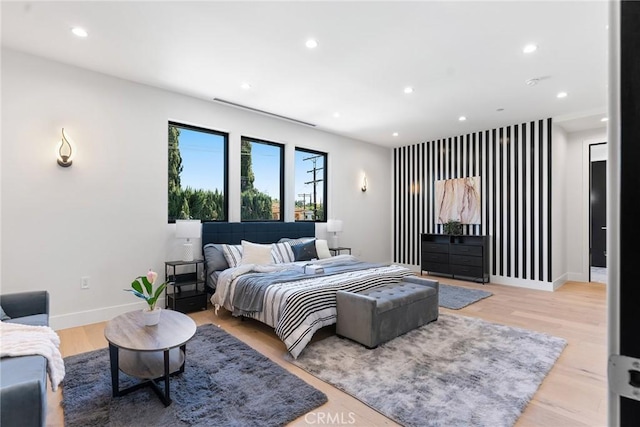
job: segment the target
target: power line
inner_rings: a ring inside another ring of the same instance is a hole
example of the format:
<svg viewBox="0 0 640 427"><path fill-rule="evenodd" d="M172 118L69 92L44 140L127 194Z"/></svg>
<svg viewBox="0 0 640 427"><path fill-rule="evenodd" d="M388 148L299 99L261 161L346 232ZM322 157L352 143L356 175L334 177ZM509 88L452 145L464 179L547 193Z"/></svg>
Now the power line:
<svg viewBox="0 0 640 427"><path fill-rule="evenodd" d="M303 159L303 161L311 160L313 164L313 168L306 173L313 173L313 177L312 181L307 182L306 181L304 185L313 184L313 202L314 220L318 219L317 209L318 211L317 202L317 187L318 183L322 182L324 179L318 179L317 174L318 171L323 170L323 167L317 168L317 159L324 157L321 155L314 155Z"/></svg>

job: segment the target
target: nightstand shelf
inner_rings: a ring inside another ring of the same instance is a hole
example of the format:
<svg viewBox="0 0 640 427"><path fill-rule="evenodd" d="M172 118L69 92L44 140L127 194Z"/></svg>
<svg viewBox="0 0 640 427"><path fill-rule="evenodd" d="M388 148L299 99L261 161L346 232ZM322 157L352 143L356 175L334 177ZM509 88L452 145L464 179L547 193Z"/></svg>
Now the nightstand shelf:
<svg viewBox="0 0 640 427"><path fill-rule="evenodd" d="M168 284L165 290L165 308L168 308L185 313L206 309L207 305L207 294L205 290L204 269L204 259L198 259L191 261L169 261L165 262L165 279ZM191 267L189 271L176 272L176 268L182 267Z"/></svg>
<svg viewBox="0 0 640 427"><path fill-rule="evenodd" d="M341 254L342 251L348 251L349 254L352 254L352 249L349 247L338 247L334 248L329 248L329 250L334 256L337 255Z"/></svg>

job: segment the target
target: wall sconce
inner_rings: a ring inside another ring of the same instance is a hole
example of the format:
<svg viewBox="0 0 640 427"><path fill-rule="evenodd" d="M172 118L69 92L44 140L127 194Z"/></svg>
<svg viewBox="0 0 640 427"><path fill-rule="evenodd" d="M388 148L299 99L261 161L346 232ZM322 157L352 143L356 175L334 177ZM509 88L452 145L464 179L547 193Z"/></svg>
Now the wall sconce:
<svg viewBox="0 0 640 427"><path fill-rule="evenodd" d="M366 192L367 190L367 181L366 174L363 178L363 180L361 190L362 192Z"/></svg>
<svg viewBox="0 0 640 427"><path fill-rule="evenodd" d="M62 138L59 145L57 152L57 163L62 167L68 167L72 165L72 147L67 138L64 131L64 128L62 128Z"/></svg>
<svg viewBox="0 0 640 427"><path fill-rule="evenodd" d="M410 193L413 194L419 194L421 189L420 182L415 182L410 185Z"/></svg>

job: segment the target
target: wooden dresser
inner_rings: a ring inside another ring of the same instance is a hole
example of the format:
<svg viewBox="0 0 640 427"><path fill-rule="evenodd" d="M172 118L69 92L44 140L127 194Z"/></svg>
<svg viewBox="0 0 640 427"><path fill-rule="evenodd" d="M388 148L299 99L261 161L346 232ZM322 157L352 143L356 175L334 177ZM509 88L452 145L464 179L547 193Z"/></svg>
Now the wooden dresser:
<svg viewBox="0 0 640 427"><path fill-rule="evenodd" d="M489 241L487 236L472 236L468 235L454 236L439 234L421 234L421 271L436 274L447 275L459 279L476 281L485 283L489 281Z"/></svg>

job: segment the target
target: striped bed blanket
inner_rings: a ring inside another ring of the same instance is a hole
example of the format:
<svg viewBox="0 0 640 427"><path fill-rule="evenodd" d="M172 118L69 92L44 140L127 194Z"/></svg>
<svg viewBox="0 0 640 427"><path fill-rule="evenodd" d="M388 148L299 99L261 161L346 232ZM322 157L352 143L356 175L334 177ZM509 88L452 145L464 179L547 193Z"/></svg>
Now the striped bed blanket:
<svg viewBox="0 0 640 427"><path fill-rule="evenodd" d="M277 335L285 344L291 355L296 358L307 345L316 331L323 327L336 323L336 294L338 290L343 290L355 292L400 281L404 277L415 274L406 268L396 265L381 265L359 270L350 270L340 273L328 275L308 275L298 280L273 283L264 290L262 310L254 313L247 313L246 316L263 322L274 328ZM283 264L271 266L242 266L228 269L220 274L215 292L211 299L217 311L221 306L235 314L239 311L233 306L238 278L244 274L260 271L277 273L281 271L291 271L292 265ZM341 255L335 257L313 262L329 268L332 264L343 265L347 262L360 263L357 259L349 255Z"/></svg>

